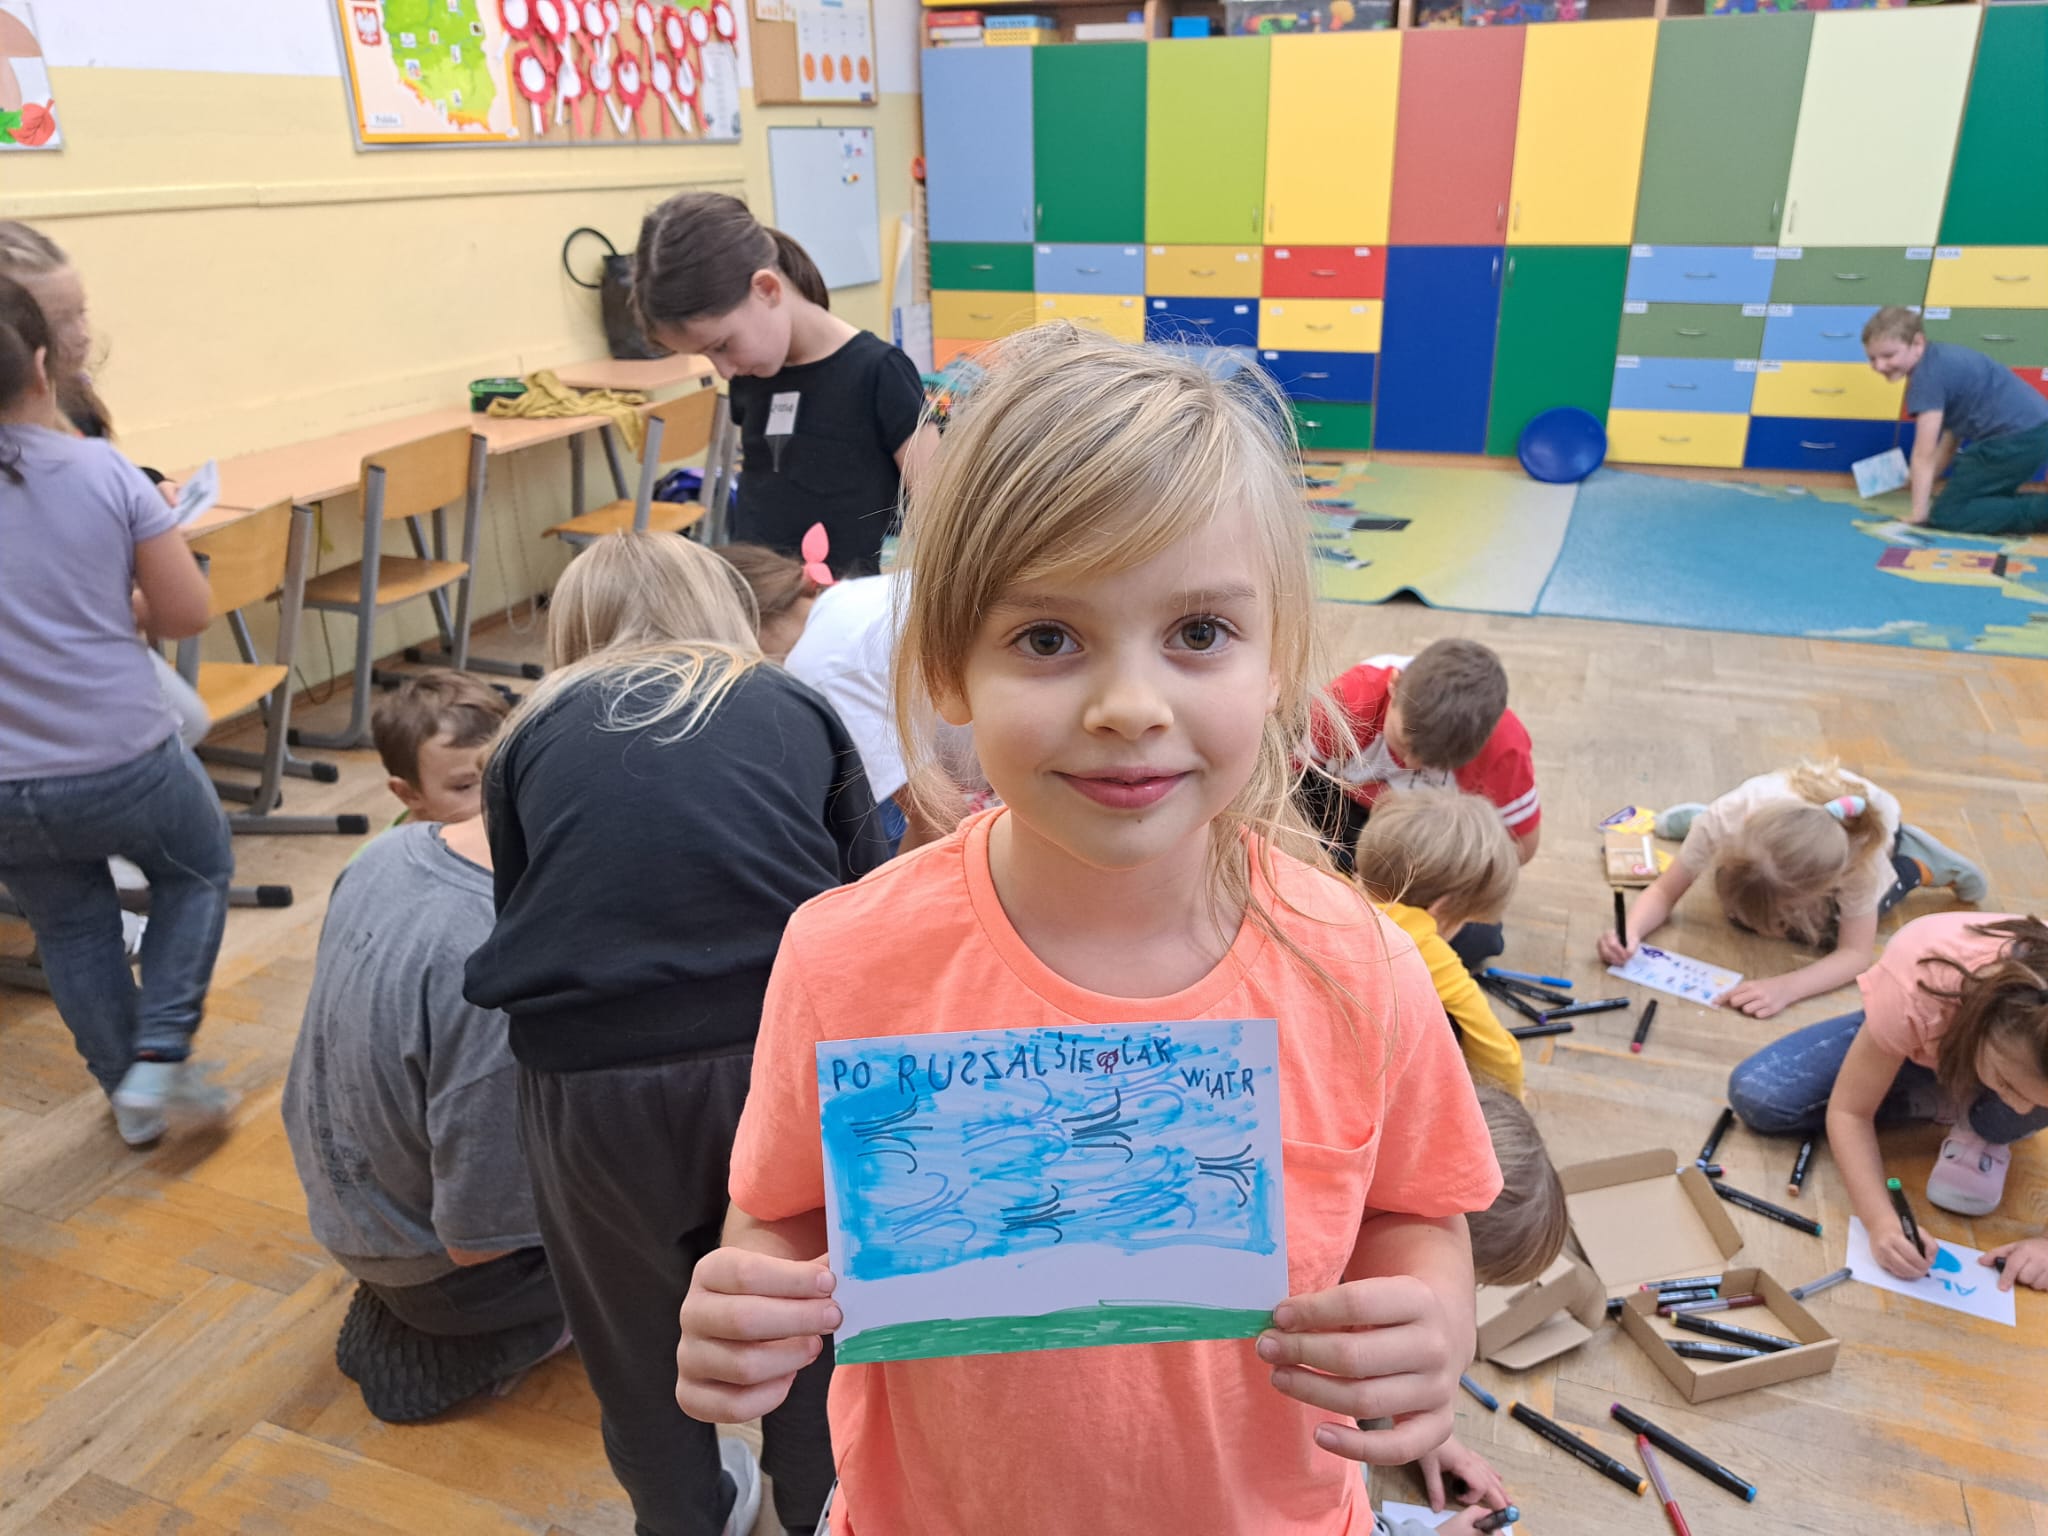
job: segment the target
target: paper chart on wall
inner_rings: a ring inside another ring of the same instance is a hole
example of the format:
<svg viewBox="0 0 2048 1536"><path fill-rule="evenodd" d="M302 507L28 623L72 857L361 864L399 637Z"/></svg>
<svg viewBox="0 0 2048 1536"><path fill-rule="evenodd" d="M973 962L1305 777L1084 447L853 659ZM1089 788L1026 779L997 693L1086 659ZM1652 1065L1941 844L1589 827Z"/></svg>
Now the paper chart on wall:
<svg viewBox="0 0 2048 1536"><path fill-rule="evenodd" d="M840 101L870 103L875 99L875 63L870 21L870 0L795 0L796 35L800 78L799 94L802 101Z"/></svg>
<svg viewBox="0 0 2048 1536"><path fill-rule="evenodd" d="M7 0L0 4L0 152L61 149L63 142L43 46L32 8L23 0Z"/></svg>
<svg viewBox="0 0 2048 1536"><path fill-rule="evenodd" d="M830 1259L844 1320L835 1340L840 1363L1114 1344L1253 1337L1287 1293L1276 1025L1271 1019L952 1033L820 1042L817 1059Z"/></svg>
<svg viewBox="0 0 2048 1536"><path fill-rule="evenodd" d="M1648 944L1641 944L1625 965L1608 967L1609 974L1645 987L1709 1006L1742 981L1742 974Z"/></svg>
<svg viewBox="0 0 2048 1536"><path fill-rule="evenodd" d="M1903 1280L1887 1272L1871 1253L1869 1236L1859 1218L1850 1217L1846 1262L1855 1280L1987 1321L2017 1327L2015 1292L2000 1289L1996 1270L1978 1263L1982 1251L1940 1239L1939 1252L1929 1275L1914 1281Z"/></svg>

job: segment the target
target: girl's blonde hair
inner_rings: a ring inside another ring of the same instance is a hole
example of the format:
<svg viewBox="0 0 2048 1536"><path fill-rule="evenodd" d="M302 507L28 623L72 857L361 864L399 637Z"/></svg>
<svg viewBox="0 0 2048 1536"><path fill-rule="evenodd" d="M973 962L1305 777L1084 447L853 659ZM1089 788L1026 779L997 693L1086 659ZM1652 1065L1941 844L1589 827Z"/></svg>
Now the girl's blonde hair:
<svg viewBox="0 0 2048 1536"><path fill-rule="evenodd" d="M1715 863L1715 887L1726 915L1757 933L1816 943L1834 921L1836 897L1846 874L1887 844L1891 836L1876 807L1866 801L1865 786L1845 776L1835 761L1823 763L1801 762L1785 774L1800 803L1777 802L1754 811L1726 841ZM1864 800L1863 809L1840 815L1829 806L1846 796Z"/></svg>
<svg viewBox="0 0 2048 1536"><path fill-rule="evenodd" d="M1341 738L1335 761L1349 756L1348 732L1321 690L1308 523L1296 477L1295 445L1283 401L1262 370L1249 367L1226 381L1163 349L1125 344L1063 323L1019 332L984 359L988 376L953 420L936 456L907 500L900 560L910 577L899 589L899 634L893 679L898 731L919 809L945 825L944 780L933 770L933 700L961 694L968 655L991 608L1017 585L1085 578L1138 566L1207 525L1224 507L1251 509L1256 529L1244 558L1262 579L1272 614L1272 667L1278 685L1253 774L1210 829L1212 885L1226 910L1239 910L1327 983L1329 973L1281 931L1254 893L1242 836L1248 828L1269 890L1274 846L1328 869L1326 854L1293 806L1295 747L1309 738L1312 713Z"/></svg>
<svg viewBox="0 0 2048 1536"><path fill-rule="evenodd" d="M66 252L55 242L32 226L18 220L0 220L0 275L32 287L35 280L68 268L71 264ZM106 438L113 436L109 411L86 374L91 359L84 356L51 358L50 371L57 388L59 408L85 437Z"/></svg>
<svg viewBox="0 0 2048 1536"><path fill-rule="evenodd" d="M548 671L506 723L492 751L493 758L532 720L564 694L584 683L598 682L609 692L605 725L614 730L660 729L677 720L658 740L675 740L690 735L748 672L761 663L752 597L733 569L711 551L674 534L626 531L599 538L571 562L557 583L549 608Z"/></svg>
<svg viewBox="0 0 2048 1536"><path fill-rule="evenodd" d="M1956 1006L1937 1048L1936 1073L1945 1097L1952 1103L1966 1103L1981 1086L1977 1063L1983 1047L1994 1042L2006 1047L2037 1076L2048 1080L2048 925L2029 915L1971 926L1972 933L2007 940L1998 958L1971 971L1946 956L1932 956L1928 964L1944 966L1954 974L1954 988L1945 990L1920 982L1921 991Z"/></svg>
<svg viewBox="0 0 2048 1536"><path fill-rule="evenodd" d="M1500 915L1515 888L1520 868L1517 852L1493 802L1452 788L1415 786L1381 798L1356 838L1354 876L1373 900L1429 908L1443 902L1447 922L1487 921Z"/></svg>

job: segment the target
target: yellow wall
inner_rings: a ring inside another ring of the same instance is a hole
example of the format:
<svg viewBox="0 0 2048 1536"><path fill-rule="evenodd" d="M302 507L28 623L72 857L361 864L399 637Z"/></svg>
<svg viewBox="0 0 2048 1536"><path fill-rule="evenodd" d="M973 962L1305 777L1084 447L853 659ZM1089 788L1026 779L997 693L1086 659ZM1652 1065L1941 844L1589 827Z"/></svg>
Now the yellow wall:
<svg viewBox="0 0 2048 1536"><path fill-rule="evenodd" d="M643 212L684 185L730 190L769 211L766 128L794 124L875 127L885 271L893 271L896 223L909 204L908 167L919 137L916 95L885 95L877 108L756 108L745 94L740 145L630 148L356 151L342 82L332 78L72 68L51 71L67 137L62 153L13 155L0 162L0 215L29 219L67 249L83 275L104 357L96 376L130 456L165 470L463 401L468 380L604 355L595 294L567 281L558 254L569 229L592 224L630 251ZM551 584L564 556L537 532L567 511L566 451L546 448L493 463L474 611L487 615ZM320 560L327 568L353 558L359 533L352 501L327 507ZM889 335L885 284L836 293L835 308L855 324ZM427 625L421 614L379 640L386 649L418 638ZM309 680L326 676L326 655L317 640L300 648ZM593 453L593 492L608 483Z"/></svg>

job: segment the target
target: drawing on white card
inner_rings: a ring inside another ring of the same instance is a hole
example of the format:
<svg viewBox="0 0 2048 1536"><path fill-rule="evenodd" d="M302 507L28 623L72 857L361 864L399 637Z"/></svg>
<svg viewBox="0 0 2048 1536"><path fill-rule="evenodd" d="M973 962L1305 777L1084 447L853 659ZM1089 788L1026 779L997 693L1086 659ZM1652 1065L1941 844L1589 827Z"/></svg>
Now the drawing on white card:
<svg viewBox="0 0 2048 1536"><path fill-rule="evenodd" d="M1742 974L1647 944L1641 944L1625 965L1608 967L1610 974L1642 986L1712 1006L1715 1000L1741 983Z"/></svg>
<svg viewBox="0 0 2048 1536"><path fill-rule="evenodd" d="M1871 1252L1869 1236L1859 1218L1850 1217L1846 1262L1855 1280L1987 1321L2017 1327L2015 1292L2000 1289L1998 1271L1978 1262L1983 1251L1939 1239L1940 1251L1928 1276L1912 1281L1900 1279L1884 1269Z"/></svg>
<svg viewBox="0 0 2048 1536"><path fill-rule="evenodd" d="M217 461L210 460L189 476L181 487L175 510L177 523L182 526L209 510L217 503L219 495L219 475Z"/></svg>
<svg viewBox="0 0 2048 1536"><path fill-rule="evenodd" d="M1457 1507L1451 1507L1440 1513L1431 1510L1426 1506L1408 1504L1396 1501L1384 1501L1379 1507L1379 1513L1390 1527L1403 1520L1414 1521L1434 1529L1443 1526L1462 1511ZM1516 1527L1511 1524L1502 1528L1503 1536L1513 1536Z"/></svg>

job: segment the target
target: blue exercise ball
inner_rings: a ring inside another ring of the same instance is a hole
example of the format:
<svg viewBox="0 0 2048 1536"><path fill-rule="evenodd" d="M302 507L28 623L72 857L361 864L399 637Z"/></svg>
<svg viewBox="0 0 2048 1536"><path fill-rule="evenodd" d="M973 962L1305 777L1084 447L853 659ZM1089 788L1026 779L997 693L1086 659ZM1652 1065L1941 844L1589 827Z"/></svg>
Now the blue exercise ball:
<svg viewBox="0 0 2048 1536"><path fill-rule="evenodd" d="M1581 408L1566 406L1545 410L1529 421L1520 436L1517 453L1524 470L1534 479L1548 483L1570 483L1582 480L1603 463L1608 443L1603 424L1594 416Z"/></svg>

